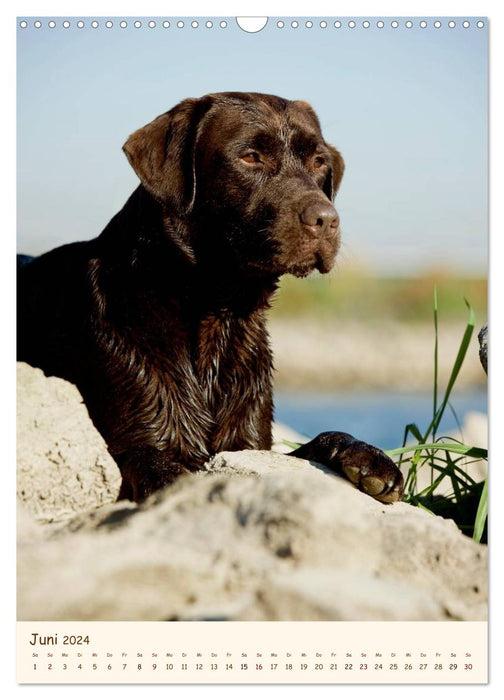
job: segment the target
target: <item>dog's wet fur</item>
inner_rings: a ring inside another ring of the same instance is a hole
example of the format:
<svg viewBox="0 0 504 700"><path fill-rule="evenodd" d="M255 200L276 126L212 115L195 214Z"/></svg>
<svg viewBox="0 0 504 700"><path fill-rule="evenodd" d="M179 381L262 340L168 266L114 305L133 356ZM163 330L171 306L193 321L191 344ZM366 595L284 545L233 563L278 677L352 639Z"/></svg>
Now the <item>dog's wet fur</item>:
<svg viewBox="0 0 504 700"><path fill-rule="evenodd" d="M62 246L22 266L18 273L18 359L73 382L79 388L94 423L103 436L123 475L119 497L140 501L185 472L198 470L212 454L223 450L270 449L273 412L272 389L272 359L264 318L281 275L288 273L301 277L316 269L323 273L330 271L340 244L339 218L332 204L343 175L344 163L340 153L323 139L317 116L308 103L254 93L221 93L184 101L131 135L123 148L141 184L97 239ZM402 475L382 452L342 432L322 434L293 454L325 464L379 500L391 502L402 498Z"/></svg>

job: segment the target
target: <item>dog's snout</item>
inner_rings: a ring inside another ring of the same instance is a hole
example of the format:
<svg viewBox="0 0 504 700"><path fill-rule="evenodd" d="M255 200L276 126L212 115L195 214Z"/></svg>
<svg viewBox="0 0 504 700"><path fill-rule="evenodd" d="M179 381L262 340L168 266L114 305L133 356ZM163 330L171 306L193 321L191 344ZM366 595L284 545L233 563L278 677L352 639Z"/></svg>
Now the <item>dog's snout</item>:
<svg viewBox="0 0 504 700"><path fill-rule="evenodd" d="M339 222L339 218L337 213L333 206L328 202L312 202L304 208L300 215L300 219L303 224L319 235L323 235L334 231L338 228Z"/></svg>

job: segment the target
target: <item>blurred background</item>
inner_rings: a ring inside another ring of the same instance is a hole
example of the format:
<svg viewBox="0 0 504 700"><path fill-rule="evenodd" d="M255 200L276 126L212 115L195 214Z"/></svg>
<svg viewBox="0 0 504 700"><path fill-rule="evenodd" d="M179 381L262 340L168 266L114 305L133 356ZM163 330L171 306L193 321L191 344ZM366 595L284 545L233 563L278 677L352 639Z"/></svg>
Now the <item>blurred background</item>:
<svg viewBox="0 0 504 700"><path fill-rule="evenodd" d="M435 336L433 318L434 289L438 296L439 392L446 386L467 321L466 298L476 313L476 333L487 318L487 21L472 17L466 27L460 18L400 18L394 27L390 18L354 19L317 19L270 18L265 28L252 35L241 30L233 18L199 17L194 27L191 18L162 18L98 18L97 27L84 17L64 19L18 19L18 252L36 255L61 244L96 237L138 184L120 148L130 133L185 98L226 90L258 91L309 101L317 111L326 139L340 149L348 166L335 204L342 220L343 243L334 272L301 280L284 277L271 313L270 328L276 359L276 419L309 437L328 429L346 430L385 449L401 445L405 425L413 421L425 429L432 415ZM486 439L486 422L474 418L486 414L486 378L478 359L478 342L474 336L443 428L450 433L462 425L466 440L482 446Z"/></svg>

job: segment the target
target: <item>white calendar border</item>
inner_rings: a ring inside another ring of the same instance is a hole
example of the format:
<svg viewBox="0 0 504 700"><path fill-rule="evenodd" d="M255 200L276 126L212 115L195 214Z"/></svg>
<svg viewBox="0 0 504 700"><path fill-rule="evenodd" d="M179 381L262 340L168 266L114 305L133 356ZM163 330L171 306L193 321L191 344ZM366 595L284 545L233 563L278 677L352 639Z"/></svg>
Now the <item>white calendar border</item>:
<svg viewBox="0 0 504 700"><path fill-rule="evenodd" d="M494 298L500 291L495 262L501 260L504 228L501 189L504 181L502 135L496 124L504 123L502 103L502 73L497 67L504 64L504 13L501 6L489 1L457 0L446 1L412 0L408 2L341 0L337 3L312 0L308 3L297 0L282 1L231 2L227 0L216 0L212 3L193 0L166 2L147 0L142 2L102 0L77 1L23 0L16 2L5 0L1 8L2 84L8 107L2 109L3 145L2 191L7 194L4 201L5 221L3 229L4 265L2 279L6 279L9 290L13 288L13 272L9 260L14 251L8 238L15 229L15 144L11 136L15 131L14 21L16 16L112 15L194 16L211 14L217 16L351 16L355 17L376 16L490 16L491 93L491 191L491 293ZM4 492L12 496L2 510L4 541L4 585L2 589L2 685L11 697L36 691L38 698L68 696L68 686L15 686L15 544L12 525L15 521L14 422L14 387L13 374L14 350L13 343L2 348L4 400L7 408L4 412L5 435L10 437L7 453L4 457ZM456 693L460 697L483 693L497 696L504 688L504 665L499 657L500 637L498 627L503 624L502 605L498 597L501 586L502 565L491 554L490 589L492 593L490 620L490 686L457 686ZM269 690L262 686L205 686L205 698L229 696L251 697ZM402 686L373 686L372 692L379 697L395 693L447 695L445 686ZM502 509L497 507L501 475L497 469L491 475L490 502L491 532L498 536L504 529L499 527ZM497 362L491 369L492 377L490 400L491 427L500 417L497 401L498 387L504 386ZM504 356L498 319L490 306L491 352L496 358ZM342 689L326 686L313 687L308 691L333 698L336 692L346 698L362 692L362 686L346 686ZM169 693L171 697L194 696L194 686L149 686L148 692ZM137 687L123 686L93 687L92 692L106 693L108 698L120 693L122 698L138 696ZM293 697L306 697L306 686L290 686L273 687L272 693ZM11 296L2 303L2 317L8 320L10 331L15 327ZM89 686L71 686L72 697L87 697L90 691ZM493 433L491 429L490 449L493 454Z"/></svg>

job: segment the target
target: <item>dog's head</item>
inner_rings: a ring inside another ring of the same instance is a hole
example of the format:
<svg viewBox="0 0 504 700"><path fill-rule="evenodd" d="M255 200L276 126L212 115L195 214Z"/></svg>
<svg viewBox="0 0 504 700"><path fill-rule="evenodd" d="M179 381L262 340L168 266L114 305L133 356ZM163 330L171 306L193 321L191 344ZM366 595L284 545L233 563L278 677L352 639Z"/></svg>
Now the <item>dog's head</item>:
<svg viewBox="0 0 504 700"><path fill-rule="evenodd" d="M332 204L343 174L344 162L338 151L324 141L316 114L307 102L285 100L275 96L252 93L219 93L196 99L187 99L130 136L123 149L144 186L164 208L167 217L177 221L178 240L197 260L203 251L222 250L242 269L273 275L288 273L303 277L315 268L326 273L332 266L340 244L339 218Z"/></svg>

